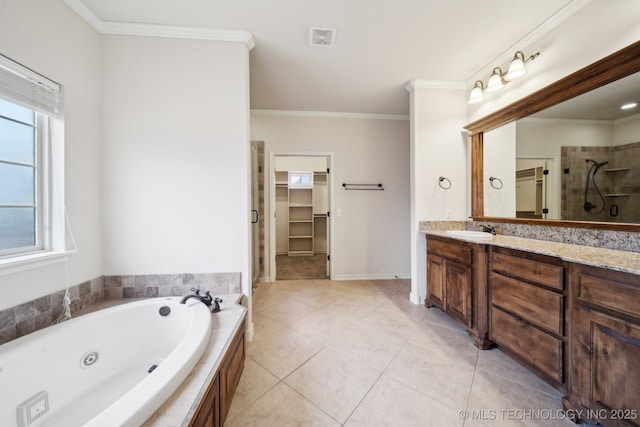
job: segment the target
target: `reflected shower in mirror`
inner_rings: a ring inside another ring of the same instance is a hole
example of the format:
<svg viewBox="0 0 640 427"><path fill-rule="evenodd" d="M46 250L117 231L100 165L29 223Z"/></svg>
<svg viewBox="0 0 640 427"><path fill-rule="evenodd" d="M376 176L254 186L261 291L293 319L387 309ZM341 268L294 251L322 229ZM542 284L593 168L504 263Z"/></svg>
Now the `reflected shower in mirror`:
<svg viewBox="0 0 640 427"><path fill-rule="evenodd" d="M541 111L528 117L504 125L484 133L484 215L494 217L551 219L629 223L640 223L640 105L631 106L640 103L640 72ZM505 186L498 191L488 184L491 176L500 176Z"/></svg>

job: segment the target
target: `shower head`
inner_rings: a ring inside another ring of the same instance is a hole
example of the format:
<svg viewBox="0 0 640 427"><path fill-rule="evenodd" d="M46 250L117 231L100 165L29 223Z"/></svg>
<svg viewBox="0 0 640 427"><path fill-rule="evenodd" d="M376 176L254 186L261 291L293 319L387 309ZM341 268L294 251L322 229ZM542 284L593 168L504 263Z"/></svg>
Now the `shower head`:
<svg viewBox="0 0 640 427"><path fill-rule="evenodd" d="M594 160L590 159L586 159L586 162L592 162L594 165L596 169L596 170L605 165L609 163L608 161L601 162L597 162Z"/></svg>

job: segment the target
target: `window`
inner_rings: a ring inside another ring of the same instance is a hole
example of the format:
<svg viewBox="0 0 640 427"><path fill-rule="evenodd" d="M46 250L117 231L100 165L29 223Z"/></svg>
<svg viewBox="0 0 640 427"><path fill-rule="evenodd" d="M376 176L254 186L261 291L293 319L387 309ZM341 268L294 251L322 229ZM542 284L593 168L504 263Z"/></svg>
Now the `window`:
<svg viewBox="0 0 640 427"><path fill-rule="evenodd" d="M43 166L39 156L42 151L39 137L41 133L37 125L36 112L0 99L0 254L36 250L42 248L42 205L39 188L42 180L39 172Z"/></svg>
<svg viewBox="0 0 640 427"><path fill-rule="evenodd" d="M289 172L288 176L289 186L292 187L313 187L313 173L309 172Z"/></svg>
<svg viewBox="0 0 640 427"><path fill-rule="evenodd" d="M50 252L64 247L64 210L62 185L63 169L63 154L54 152L54 147L59 146L61 151L62 122L60 112L60 86L38 74L0 55L0 261L27 254Z"/></svg>

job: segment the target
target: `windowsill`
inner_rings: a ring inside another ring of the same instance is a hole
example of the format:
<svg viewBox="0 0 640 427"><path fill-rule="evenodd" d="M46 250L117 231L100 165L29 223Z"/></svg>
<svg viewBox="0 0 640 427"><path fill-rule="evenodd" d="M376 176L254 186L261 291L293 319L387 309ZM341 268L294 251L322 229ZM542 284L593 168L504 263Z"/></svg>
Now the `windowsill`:
<svg viewBox="0 0 640 427"><path fill-rule="evenodd" d="M49 251L16 256L4 259L0 259L0 276L17 273L23 271L35 269L64 262L67 256L77 253L77 250L67 250L65 251Z"/></svg>

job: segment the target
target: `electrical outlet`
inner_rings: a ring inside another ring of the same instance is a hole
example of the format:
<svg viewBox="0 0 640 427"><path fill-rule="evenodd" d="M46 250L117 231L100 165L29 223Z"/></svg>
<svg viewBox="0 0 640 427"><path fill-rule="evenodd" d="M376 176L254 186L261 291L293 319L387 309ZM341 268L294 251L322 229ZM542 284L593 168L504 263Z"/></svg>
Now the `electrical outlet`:
<svg viewBox="0 0 640 427"><path fill-rule="evenodd" d="M452 213L450 209L446 209L446 219L452 219Z"/></svg>
<svg viewBox="0 0 640 427"><path fill-rule="evenodd" d="M336 211L336 215L339 217L343 216L342 215L342 210L341 208L337 208Z"/></svg>

